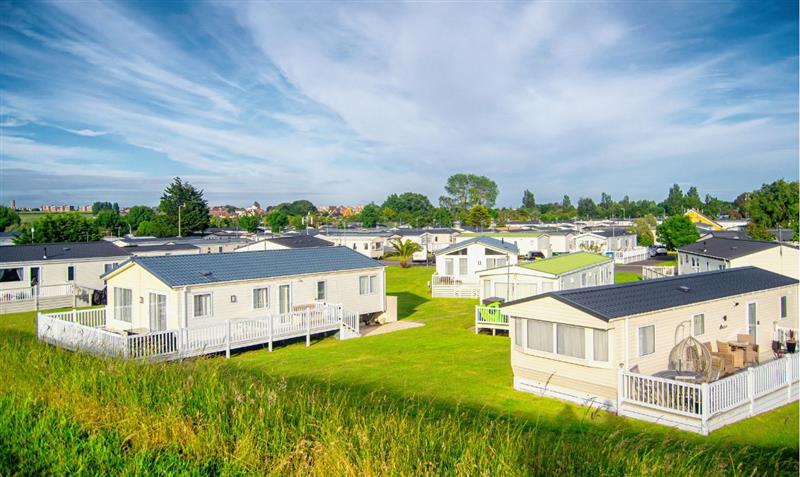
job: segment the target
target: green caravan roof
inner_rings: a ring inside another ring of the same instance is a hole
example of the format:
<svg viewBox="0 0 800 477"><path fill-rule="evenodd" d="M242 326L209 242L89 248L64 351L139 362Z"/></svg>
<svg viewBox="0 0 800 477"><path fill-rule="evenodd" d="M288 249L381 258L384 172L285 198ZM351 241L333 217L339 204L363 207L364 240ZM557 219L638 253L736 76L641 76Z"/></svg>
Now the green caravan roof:
<svg viewBox="0 0 800 477"><path fill-rule="evenodd" d="M560 255L550 258L522 264L519 264L521 267L550 274L559 275L600 263L608 262L612 260L610 257L586 252L577 252L564 255Z"/></svg>

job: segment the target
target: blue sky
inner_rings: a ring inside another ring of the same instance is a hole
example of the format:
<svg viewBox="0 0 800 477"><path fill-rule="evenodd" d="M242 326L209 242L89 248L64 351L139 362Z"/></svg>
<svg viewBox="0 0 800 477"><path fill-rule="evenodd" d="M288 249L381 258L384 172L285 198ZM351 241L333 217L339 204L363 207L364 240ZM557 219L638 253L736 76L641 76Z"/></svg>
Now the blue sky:
<svg viewBox="0 0 800 477"><path fill-rule="evenodd" d="M479 3L191 2L97 3L85 2L0 2L0 200L25 206L114 200L126 205L155 204L165 184L176 174L205 189L210 203L265 204L301 198L320 204L380 202L391 192L419 191L436 201L449 174L470 171L492 177L500 184L500 205L518 205L525 188L533 190L539 201L601 195L662 199L674 181L727 199L780 177L798 178L798 14L796 2L615 2Z"/></svg>

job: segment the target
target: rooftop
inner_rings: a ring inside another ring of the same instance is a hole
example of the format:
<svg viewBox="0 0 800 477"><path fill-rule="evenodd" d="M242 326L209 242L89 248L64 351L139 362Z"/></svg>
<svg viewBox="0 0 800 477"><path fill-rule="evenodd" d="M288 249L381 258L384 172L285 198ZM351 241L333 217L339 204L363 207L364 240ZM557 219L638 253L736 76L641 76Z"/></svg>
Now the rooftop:
<svg viewBox="0 0 800 477"><path fill-rule="evenodd" d="M678 248L678 251L693 254L716 258L727 259L732 259L737 258L779 246L777 242L729 238L715 236Z"/></svg>
<svg viewBox="0 0 800 477"><path fill-rule="evenodd" d="M519 303L550 297L575 307L606 321L617 318L651 312L765 290L797 284L798 280L754 267L743 267L620 284L551 292L506 303L504 307Z"/></svg>
<svg viewBox="0 0 800 477"><path fill-rule="evenodd" d="M140 252L159 251L191 250L199 251L198 247L190 243L179 243L175 244L166 244L144 245L127 245L121 249L128 251L132 253Z"/></svg>
<svg viewBox="0 0 800 477"><path fill-rule="evenodd" d="M0 263L7 262L38 262L46 260L66 260L100 258L116 258L129 256L130 253L108 241L92 241L88 242L69 242L34 244L0 247Z"/></svg>
<svg viewBox="0 0 800 477"><path fill-rule="evenodd" d="M506 231L504 232L466 232L461 234L461 236L466 237L475 237L480 236L498 238L508 238L510 237L517 238L521 237L524 238L528 237L533 238L541 236L545 234L539 232L529 231Z"/></svg>
<svg viewBox="0 0 800 477"><path fill-rule="evenodd" d="M173 287L290 276L383 267L380 263L346 247L318 247L263 251L237 252L211 254L134 257L129 260L140 265L169 286Z"/></svg>
<svg viewBox="0 0 800 477"><path fill-rule="evenodd" d="M313 235L294 235L282 237L264 239L269 242L290 248L326 247L333 246L332 242L324 240Z"/></svg>
<svg viewBox="0 0 800 477"><path fill-rule="evenodd" d="M529 269L555 275L559 275L600 263L606 263L612 261L611 257L585 252L577 252L568 254L555 256L551 258L520 264L519 266Z"/></svg>
<svg viewBox="0 0 800 477"><path fill-rule="evenodd" d="M484 246L511 253L518 254L518 248L513 244L504 242L491 237L480 235L458 243L449 246L436 252L436 255L446 254L469 246L475 244L479 244Z"/></svg>

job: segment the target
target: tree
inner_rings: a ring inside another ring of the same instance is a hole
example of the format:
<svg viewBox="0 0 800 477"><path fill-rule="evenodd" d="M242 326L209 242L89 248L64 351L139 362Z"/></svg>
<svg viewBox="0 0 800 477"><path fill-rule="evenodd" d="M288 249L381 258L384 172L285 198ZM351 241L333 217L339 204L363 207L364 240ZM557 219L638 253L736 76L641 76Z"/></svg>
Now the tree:
<svg viewBox="0 0 800 477"><path fill-rule="evenodd" d="M360 219L363 227L367 228L371 228L375 227L380 220L382 215L382 211L380 207L373 203L368 203L362 210Z"/></svg>
<svg viewBox="0 0 800 477"><path fill-rule="evenodd" d="M698 211L703 210L703 203L700 197L698 190L694 185L688 191L684 199L684 209L694 209Z"/></svg>
<svg viewBox="0 0 800 477"><path fill-rule="evenodd" d="M800 196L800 184L796 181L791 183L781 179L770 184L764 184L760 189L749 194L749 199L746 204L747 213L751 220L768 228L778 227L797 230Z"/></svg>
<svg viewBox="0 0 800 477"><path fill-rule="evenodd" d="M647 213L643 218L645 222L646 223L652 228L656 228L658 224L656 217L652 214Z"/></svg>
<svg viewBox="0 0 800 477"><path fill-rule="evenodd" d="M272 233L279 233L283 228L287 226L289 221L287 216L283 211L278 210L270 213L267 217L267 223L270 225Z"/></svg>
<svg viewBox="0 0 800 477"><path fill-rule="evenodd" d="M238 218L238 226L252 233L255 232L262 221L262 217L256 214L250 215L243 215Z"/></svg>
<svg viewBox="0 0 800 477"><path fill-rule="evenodd" d="M639 245L644 246L650 246L654 244L655 238L651 229L647 219L643 218L635 219L631 228L631 232L637 233L637 241Z"/></svg>
<svg viewBox="0 0 800 477"><path fill-rule="evenodd" d="M578 202L577 213L577 217L584 219L594 218L598 216L598 209L593 199L589 198L580 198Z"/></svg>
<svg viewBox="0 0 800 477"><path fill-rule="evenodd" d="M100 211L105 210L113 210L113 204L109 202L101 202L97 201L99 202L94 202L92 205L92 213L93 215L97 215Z"/></svg>
<svg viewBox="0 0 800 477"><path fill-rule="evenodd" d="M451 227L453 224L453 219L448 209L443 207L440 207L433 210L432 215L432 224L445 227Z"/></svg>
<svg viewBox="0 0 800 477"><path fill-rule="evenodd" d="M747 233L749 237L755 240L774 240L774 237L768 230L764 225L756 222L749 222L746 228Z"/></svg>
<svg viewBox="0 0 800 477"><path fill-rule="evenodd" d="M488 227L491 223L491 217L487 208L482 205L475 205L468 211L467 218L467 224L476 227Z"/></svg>
<svg viewBox="0 0 800 477"><path fill-rule="evenodd" d="M499 191L496 183L487 177L473 174L466 174L460 173L449 177L445 186L445 191L447 195L440 197L440 205L448 208L451 212L460 213L466 212L471 206L480 205L490 208L494 206Z"/></svg>
<svg viewBox="0 0 800 477"><path fill-rule="evenodd" d="M128 213L124 218L131 230L138 230L139 225L143 222L152 220L156 217L154 211L149 206L134 206L129 209Z"/></svg>
<svg viewBox="0 0 800 477"><path fill-rule="evenodd" d="M4 206L0 206L0 231L4 231L13 225L21 225L21 219L18 213L13 209Z"/></svg>
<svg viewBox="0 0 800 477"><path fill-rule="evenodd" d="M257 209L261 209L261 206L259 202L258 201L254 201L253 204L253 208Z"/></svg>
<svg viewBox="0 0 800 477"><path fill-rule="evenodd" d="M657 236L660 242L664 244L669 249L673 250L677 248L697 241L699 237L696 227L686 215L674 215L668 218L661 224L657 228Z"/></svg>
<svg viewBox="0 0 800 477"><path fill-rule="evenodd" d="M523 194L522 203L522 207L525 209L532 209L536 206L534 194L529 190L526 189Z"/></svg>
<svg viewBox="0 0 800 477"><path fill-rule="evenodd" d="M573 208L570 197L568 195L564 195L562 201L561 205L562 209L568 210Z"/></svg>
<svg viewBox="0 0 800 477"><path fill-rule="evenodd" d="M33 223L31 227L20 230L20 235L13 241L17 244L60 242L90 241L100 239L100 234L96 225L93 220L76 213L52 214L47 213ZM34 229L33 237L31 235L31 228Z"/></svg>
<svg viewBox="0 0 800 477"><path fill-rule="evenodd" d="M662 204L667 215L671 215L682 214L684 211L684 196L679 184L675 184L670 188L667 199Z"/></svg>
<svg viewBox="0 0 800 477"><path fill-rule="evenodd" d="M279 211L289 216L295 215L302 216L317 212L317 208L310 201L302 199L304 200L297 200L290 203L282 203L270 209L270 212Z"/></svg>
<svg viewBox="0 0 800 477"><path fill-rule="evenodd" d="M433 207L428 198L422 194L411 192L406 192L401 194L392 194L387 197L382 206L384 210L390 209L389 215L393 215L392 220L408 223L413 226L418 227L429 225L432 220L431 215Z"/></svg>
<svg viewBox="0 0 800 477"><path fill-rule="evenodd" d="M304 221L304 217L303 216L299 216L295 215L297 216L290 216L289 219L289 226L295 230L303 230L305 227Z"/></svg>
<svg viewBox="0 0 800 477"><path fill-rule="evenodd" d="M399 263L402 268L407 268L409 265L409 259L411 259L414 253L421 251L422 249L421 245L408 239L404 241L400 238L396 238L389 241L390 245L394 248L395 252L399 259Z"/></svg>
<svg viewBox="0 0 800 477"><path fill-rule="evenodd" d="M149 220L141 221L136 232L136 236L172 237L177 236L177 229L166 215L158 215Z"/></svg>
<svg viewBox="0 0 800 477"><path fill-rule="evenodd" d="M112 209L102 209L97 215L95 219L95 223L99 230L108 231L115 233L122 227L123 222L118 214L114 213Z"/></svg>
<svg viewBox="0 0 800 477"><path fill-rule="evenodd" d="M203 196L203 191L197 189L189 183L182 182L180 178L176 177L171 184L167 186L161 198L159 208L167 217L169 221L176 229L180 229L181 235L187 236L196 231L202 231L208 228L210 219L208 205ZM180 208L180 224L178 223L179 217L179 206Z"/></svg>

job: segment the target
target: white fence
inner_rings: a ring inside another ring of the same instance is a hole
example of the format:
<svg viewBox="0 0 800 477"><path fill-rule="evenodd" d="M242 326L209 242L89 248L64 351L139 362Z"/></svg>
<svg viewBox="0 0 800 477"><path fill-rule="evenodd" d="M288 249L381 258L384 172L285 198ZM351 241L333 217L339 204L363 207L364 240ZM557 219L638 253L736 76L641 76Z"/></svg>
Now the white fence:
<svg viewBox="0 0 800 477"><path fill-rule="evenodd" d="M627 264L641 261L649 259L649 250L645 247L636 247L630 250L614 251L614 259L615 263Z"/></svg>
<svg viewBox="0 0 800 477"><path fill-rule="evenodd" d="M714 382L700 384L686 383L623 371L620 372L618 395L618 412L623 415L665 424L700 433L704 435L725 425L768 411L797 400L800 395L800 354L790 354Z"/></svg>
<svg viewBox="0 0 800 477"><path fill-rule="evenodd" d="M175 359L225 351L228 357L232 349L268 343L271 352L273 342L306 336L306 345L310 344L311 335L338 330L340 339L358 337L360 324L358 314L344 310L341 305L326 304L300 311L254 319L234 319L196 328L170 330L140 334L120 334L101 329L106 325L106 312L105 308L55 313L40 313L37 318L37 336L43 341L66 348L83 350L91 353L128 358Z"/></svg>
<svg viewBox="0 0 800 477"><path fill-rule="evenodd" d="M434 273L431 280L431 292L433 297L454 298L478 298L479 294L479 286L477 282L465 282L460 278L452 276L441 276Z"/></svg>
<svg viewBox="0 0 800 477"><path fill-rule="evenodd" d="M50 285L26 287L0 290L0 304L31 300L38 298L65 296L71 296L74 292L74 284L70 284Z"/></svg>
<svg viewBox="0 0 800 477"><path fill-rule="evenodd" d="M645 280L662 278L667 277L671 277L676 275L676 266L642 266L642 278Z"/></svg>
<svg viewBox="0 0 800 477"><path fill-rule="evenodd" d="M491 329L494 335L497 330L508 330L509 326L509 316L502 312L500 308L495 307L481 306L479 305L475 307L475 333L478 334L481 329Z"/></svg>

